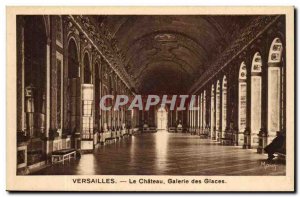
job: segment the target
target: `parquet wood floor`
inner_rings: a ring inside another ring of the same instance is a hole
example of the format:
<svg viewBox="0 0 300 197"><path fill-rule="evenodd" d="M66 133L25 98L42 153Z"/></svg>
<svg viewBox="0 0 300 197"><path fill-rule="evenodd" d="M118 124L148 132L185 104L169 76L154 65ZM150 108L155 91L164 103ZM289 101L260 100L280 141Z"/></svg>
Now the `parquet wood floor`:
<svg viewBox="0 0 300 197"><path fill-rule="evenodd" d="M285 175L285 164L275 160L271 166L266 166L266 155L257 154L254 150L248 150L232 146L223 146L208 139L201 139L197 136L186 134L176 134L161 131L153 134L141 134L120 140L115 143L98 147L92 154L83 154L80 160L67 162L63 165L61 164L52 166L35 173L37 175L91 175L95 174L110 175L230 175L234 176L239 175L249 176L264 175Z"/></svg>

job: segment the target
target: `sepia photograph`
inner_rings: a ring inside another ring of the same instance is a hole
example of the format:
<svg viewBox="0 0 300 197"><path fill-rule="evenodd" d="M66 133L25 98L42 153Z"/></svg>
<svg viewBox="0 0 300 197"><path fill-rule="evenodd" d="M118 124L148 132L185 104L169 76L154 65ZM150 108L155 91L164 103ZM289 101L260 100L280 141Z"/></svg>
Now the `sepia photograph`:
<svg viewBox="0 0 300 197"><path fill-rule="evenodd" d="M7 190L54 191L294 191L295 165L294 94L294 7L140 7L59 7L7 7Z"/></svg>

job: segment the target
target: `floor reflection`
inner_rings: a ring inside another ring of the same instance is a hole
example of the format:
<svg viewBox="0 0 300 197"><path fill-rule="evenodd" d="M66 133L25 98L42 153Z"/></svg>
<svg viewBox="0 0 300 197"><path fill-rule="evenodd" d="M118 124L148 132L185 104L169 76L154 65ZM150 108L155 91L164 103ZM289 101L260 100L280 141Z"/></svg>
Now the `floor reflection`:
<svg viewBox="0 0 300 197"><path fill-rule="evenodd" d="M168 156L167 152L168 153L169 152L168 148L168 144L169 134L166 130L159 130L158 132L154 134L155 138L155 153L156 157L155 162L156 160L156 164L155 166L158 173L164 173L165 170L167 170Z"/></svg>
<svg viewBox="0 0 300 197"><path fill-rule="evenodd" d="M272 168L265 169L263 165L265 161L266 156L257 154L251 150L247 150L231 146L222 146L216 143L206 139L200 139L199 137L188 134L179 134L169 133L165 131L160 131L153 134L141 134L126 138L111 144L101 146L95 150L93 154L83 154L80 160L68 162L61 164L52 166L35 173L37 175L87 175L95 174L112 175L285 175L285 164L276 163L276 171Z"/></svg>

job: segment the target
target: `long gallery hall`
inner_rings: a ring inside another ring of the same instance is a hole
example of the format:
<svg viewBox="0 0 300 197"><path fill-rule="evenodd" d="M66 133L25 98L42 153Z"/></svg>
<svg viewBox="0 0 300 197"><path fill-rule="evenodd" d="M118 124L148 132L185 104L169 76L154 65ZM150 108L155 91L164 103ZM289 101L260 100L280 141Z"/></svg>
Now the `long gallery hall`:
<svg viewBox="0 0 300 197"><path fill-rule="evenodd" d="M286 144L286 86L285 17L281 15L17 15L17 22L17 175L235 175L256 175L277 176L286 174L285 154ZM117 108L113 107L117 102L113 99L107 99L106 106L112 106L108 111L101 108L101 99L108 95L115 99L119 95L126 95L131 102L138 95L170 95L187 95L193 102L184 103L185 108L181 109L178 105L173 109L170 103L163 105L151 105L149 109L129 108L130 102Z"/></svg>

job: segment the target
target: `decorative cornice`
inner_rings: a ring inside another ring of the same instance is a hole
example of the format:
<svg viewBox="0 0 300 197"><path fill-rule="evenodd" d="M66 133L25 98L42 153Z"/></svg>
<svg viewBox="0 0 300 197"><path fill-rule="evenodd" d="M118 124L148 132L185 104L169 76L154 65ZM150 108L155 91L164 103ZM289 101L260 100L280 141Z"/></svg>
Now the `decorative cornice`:
<svg viewBox="0 0 300 197"><path fill-rule="evenodd" d="M209 68L191 88L190 87L189 93L195 93L208 83L215 75L228 65L237 57L249 46L262 34L268 30L268 28L280 18L280 16L271 16L259 16L252 20L248 26L240 31L240 37L235 40L228 48L226 48L224 52L220 54L219 58L215 61L210 64Z"/></svg>
<svg viewBox="0 0 300 197"><path fill-rule="evenodd" d="M124 56L121 52L117 45L117 41L113 38L112 38L111 34L108 29L103 26L97 26L93 24L88 16L78 15L69 15L70 21L79 29L81 33L83 33L85 37L101 55L115 72L127 87L130 91L134 88L134 84L126 71L123 64Z"/></svg>

